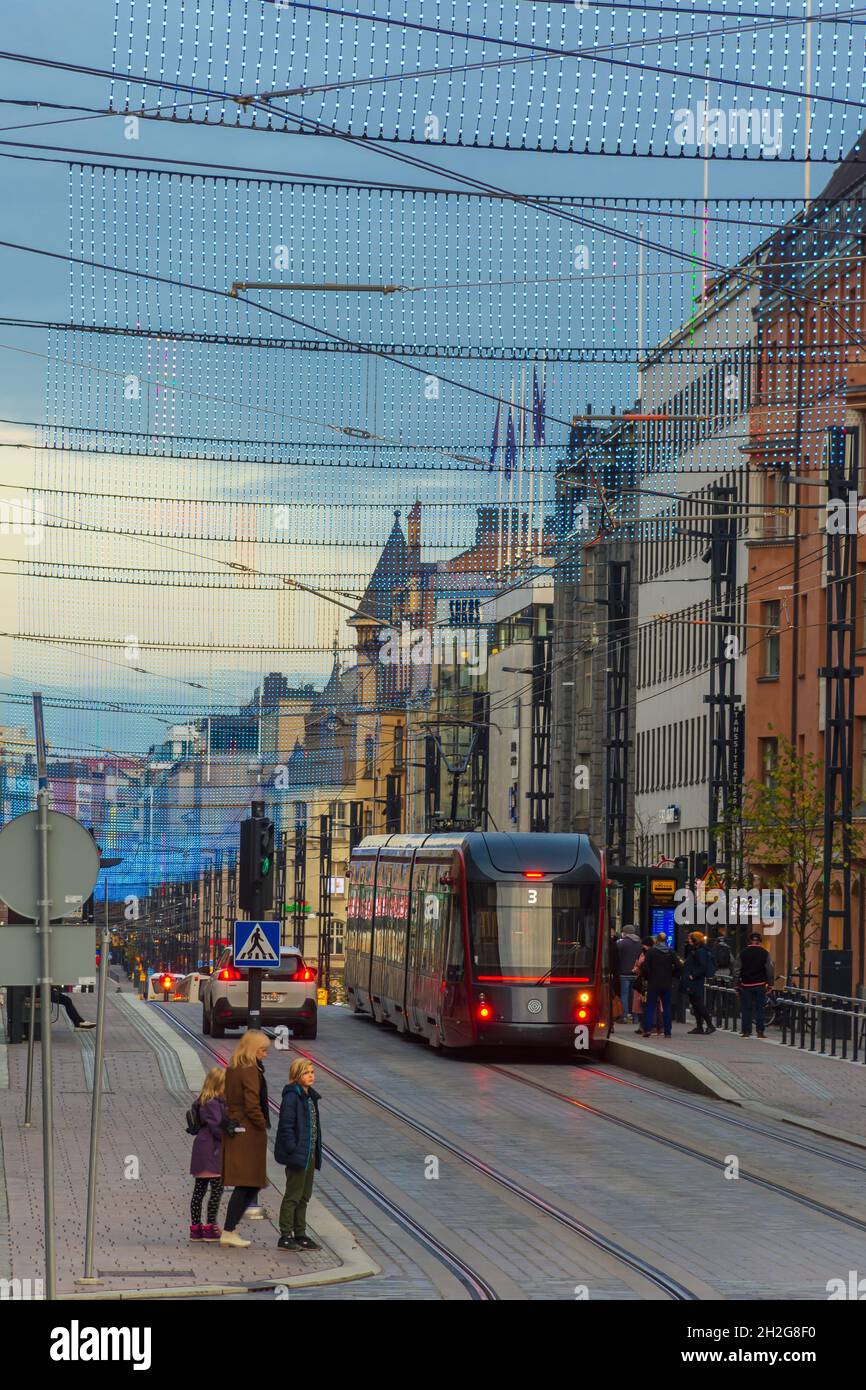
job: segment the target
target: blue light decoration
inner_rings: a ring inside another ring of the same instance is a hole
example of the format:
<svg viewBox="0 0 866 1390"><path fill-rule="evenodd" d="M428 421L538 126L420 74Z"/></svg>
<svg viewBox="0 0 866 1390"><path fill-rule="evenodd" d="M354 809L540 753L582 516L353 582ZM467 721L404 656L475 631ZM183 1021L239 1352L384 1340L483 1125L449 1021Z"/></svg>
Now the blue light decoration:
<svg viewBox="0 0 866 1390"><path fill-rule="evenodd" d="M112 111L152 109L157 117L291 132L301 118L308 133L344 132L365 141L692 158L702 158L701 139L677 137L677 112L686 112L696 126L708 70L719 87L723 122L742 109L753 119L780 116L779 146L771 152L750 134L743 140L714 139L709 159L802 159L805 26L791 11L789 0L756 0L719 7L699 3L630 5L623 0L599 0L584 8L564 0L544 4L481 0L402 0L400 7L362 0L353 7L312 0L276 5L273 0L188 0L168 22L168 6L163 7L158 43L152 41L151 0L115 0L112 70L148 76L157 88L107 78L107 100ZM843 5L816 5L813 46L812 159L838 161L860 133L862 98L862 27L855 0ZM264 102L271 92L299 89L294 97ZM439 123L435 138L425 129L429 115ZM230 96L254 97L257 102L240 106Z"/></svg>

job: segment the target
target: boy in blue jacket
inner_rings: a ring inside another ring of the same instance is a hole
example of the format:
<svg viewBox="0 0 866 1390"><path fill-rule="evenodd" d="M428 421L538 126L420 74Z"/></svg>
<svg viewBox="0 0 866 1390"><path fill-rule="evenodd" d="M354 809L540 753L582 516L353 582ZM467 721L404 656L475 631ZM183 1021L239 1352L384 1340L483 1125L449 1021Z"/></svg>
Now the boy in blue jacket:
<svg viewBox="0 0 866 1390"><path fill-rule="evenodd" d="M292 1063L289 1074L289 1083L283 1091L274 1149L276 1161L286 1167L286 1186L279 1217L281 1235L277 1247L286 1250L317 1250L322 1248L305 1233L307 1208L313 1189L315 1171L322 1166L322 1148L318 1106L320 1095L313 1087L315 1076L313 1065L306 1058L299 1058Z"/></svg>

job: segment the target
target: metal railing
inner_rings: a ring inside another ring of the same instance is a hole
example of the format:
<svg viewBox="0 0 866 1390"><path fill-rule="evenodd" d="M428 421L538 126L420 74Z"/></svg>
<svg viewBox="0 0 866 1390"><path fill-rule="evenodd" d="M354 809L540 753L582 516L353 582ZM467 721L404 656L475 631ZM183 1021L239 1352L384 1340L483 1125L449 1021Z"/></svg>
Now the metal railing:
<svg viewBox="0 0 866 1390"><path fill-rule="evenodd" d="M866 1063L866 1001L843 996L828 995L815 991L783 986L772 991L771 1013L766 1026L781 1033L780 1041L785 1045L845 1060ZM731 983L709 981L706 990L707 1006L717 1028L739 1031L741 1014L739 991Z"/></svg>

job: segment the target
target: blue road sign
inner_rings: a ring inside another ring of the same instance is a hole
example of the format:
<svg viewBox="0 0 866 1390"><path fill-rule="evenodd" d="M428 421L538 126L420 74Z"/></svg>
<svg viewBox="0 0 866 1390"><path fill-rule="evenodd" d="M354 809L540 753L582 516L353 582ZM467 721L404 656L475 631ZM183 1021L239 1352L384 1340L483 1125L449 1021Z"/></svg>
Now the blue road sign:
<svg viewBox="0 0 866 1390"><path fill-rule="evenodd" d="M234 922L234 966L239 966L264 968L280 963L280 923L276 921L252 921L247 920Z"/></svg>

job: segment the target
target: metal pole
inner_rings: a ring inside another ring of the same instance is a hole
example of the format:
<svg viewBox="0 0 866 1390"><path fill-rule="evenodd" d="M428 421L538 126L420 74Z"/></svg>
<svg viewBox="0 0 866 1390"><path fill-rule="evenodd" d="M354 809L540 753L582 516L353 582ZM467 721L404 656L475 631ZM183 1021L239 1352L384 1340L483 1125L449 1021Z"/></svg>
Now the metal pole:
<svg viewBox="0 0 866 1390"><path fill-rule="evenodd" d="M41 1066L42 1082L44 1221L45 1263L45 1298L54 1301L56 1294L56 1262L54 1220L55 1212L54 1156L53 1145L53 1088L51 1034L51 999L52 977L51 952L51 923L48 874L49 858L48 840L49 834L49 793L47 785L40 786L37 795L39 858L38 934L40 939Z"/></svg>
<svg viewBox="0 0 866 1390"><path fill-rule="evenodd" d="M30 995L30 1019L28 1039L25 1106L24 1127L32 1127L31 1115L32 1109L32 1093L34 1062L35 1039L36 997L36 987L35 983L31 986Z"/></svg>
<svg viewBox="0 0 866 1390"><path fill-rule="evenodd" d="M810 159L812 104L812 82L811 78L812 60L812 45L811 0L805 0L805 57L804 61L805 71L804 92L805 102L804 143L804 214L808 214L811 202L811 166Z"/></svg>
<svg viewBox="0 0 866 1390"><path fill-rule="evenodd" d="M92 1096L86 1227L84 1276L76 1282L83 1284L99 1284L103 1281L94 1276L94 1246L98 1155L101 1109L104 1044L105 1010L108 974L107 967L110 942L108 884L106 878L105 891L105 920L102 930L98 984L97 1026L96 1031Z"/></svg>

